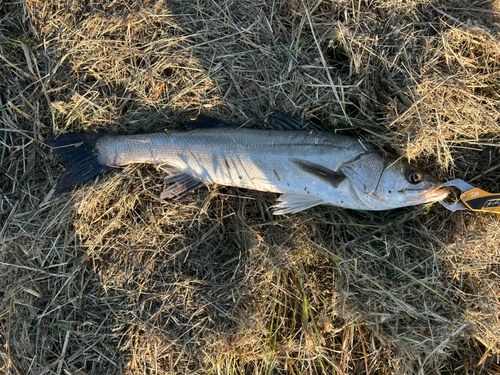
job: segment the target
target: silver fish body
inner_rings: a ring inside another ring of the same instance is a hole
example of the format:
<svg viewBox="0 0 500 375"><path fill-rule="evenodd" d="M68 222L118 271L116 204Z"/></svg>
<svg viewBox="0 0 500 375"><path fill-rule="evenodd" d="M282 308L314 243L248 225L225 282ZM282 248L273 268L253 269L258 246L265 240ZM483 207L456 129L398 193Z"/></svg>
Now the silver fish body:
<svg viewBox="0 0 500 375"><path fill-rule="evenodd" d="M294 213L321 204L328 204L346 208L366 210L382 210L441 200L448 194L447 189L440 189L440 184L433 179L424 175L414 168L383 156L370 145L363 145L358 139L326 131L308 130L274 130L217 127L175 132L155 133L140 135L104 135L96 139L91 148L100 166L108 168L119 167L134 163L151 163L161 166L169 173L166 182L171 184L162 195L162 199L176 196L205 184L219 184L282 194L274 208L274 214Z"/></svg>

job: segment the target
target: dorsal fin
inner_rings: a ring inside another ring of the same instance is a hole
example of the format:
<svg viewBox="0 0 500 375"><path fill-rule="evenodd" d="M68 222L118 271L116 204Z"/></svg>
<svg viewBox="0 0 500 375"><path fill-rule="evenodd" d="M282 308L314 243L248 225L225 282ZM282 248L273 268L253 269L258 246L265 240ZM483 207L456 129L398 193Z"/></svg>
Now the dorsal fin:
<svg viewBox="0 0 500 375"><path fill-rule="evenodd" d="M293 116L291 116L279 111L275 111L268 119L268 125L274 130L308 130L325 131L329 131L325 127L318 125L312 123Z"/></svg>
<svg viewBox="0 0 500 375"><path fill-rule="evenodd" d="M253 124L250 128L257 129L288 130L297 131L309 130L322 131L328 131L328 129L320 125L317 125L312 123L284 113L276 110L267 120L265 126L261 126ZM189 131L198 129L217 128L230 128L234 129L242 126L237 125L214 118L202 115L200 115L197 119L184 123L181 129Z"/></svg>
<svg viewBox="0 0 500 375"><path fill-rule="evenodd" d="M240 126L233 124L229 123L222 120L217 119L207 116L201 115L194 120L187 122L182 125L183 130L187 130L189 131L198 129L213 128L237 128Z"/></svg>

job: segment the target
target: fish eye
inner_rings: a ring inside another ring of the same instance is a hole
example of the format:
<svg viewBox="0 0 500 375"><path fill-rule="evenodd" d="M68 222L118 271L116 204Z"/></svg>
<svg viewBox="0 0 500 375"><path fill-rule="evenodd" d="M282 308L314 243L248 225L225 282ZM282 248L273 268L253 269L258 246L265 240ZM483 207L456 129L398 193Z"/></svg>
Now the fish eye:
<svg viewBox="0 0 500 375"><path fill-rule="evenodd" d="M412 169L411 169L407 172L407 176L406 177L409 183L410 182L412 184L418 184L422 182L423 175L422 174L420 171Z"/></svg>

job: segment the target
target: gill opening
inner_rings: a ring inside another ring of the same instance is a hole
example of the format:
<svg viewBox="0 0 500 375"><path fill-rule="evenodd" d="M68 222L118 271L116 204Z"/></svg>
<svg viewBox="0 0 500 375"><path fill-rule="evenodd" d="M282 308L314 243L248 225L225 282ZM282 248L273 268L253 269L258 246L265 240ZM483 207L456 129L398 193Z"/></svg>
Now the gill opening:
<svg viewBox="0 0 500 375"><path fill-rule="evenodd" d="M376 185L372 193L373 194L377 191L380 183L382 179L382 177L386 170L387 170L397 162L398 162L401 157L391 163L387 160L384 161L384 166L380 174Z"/></svg>

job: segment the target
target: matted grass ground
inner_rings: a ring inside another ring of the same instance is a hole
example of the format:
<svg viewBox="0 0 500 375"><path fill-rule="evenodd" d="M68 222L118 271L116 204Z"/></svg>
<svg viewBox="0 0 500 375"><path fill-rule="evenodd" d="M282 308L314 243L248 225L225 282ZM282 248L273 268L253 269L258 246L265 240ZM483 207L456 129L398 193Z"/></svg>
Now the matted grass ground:
<svg viewBox="0 0 500 375"><path fill-rule="evenodd" d="M174 128L201 113L237 123L260 123L275 108L372 142L415 163L440 179L463 178L486 190L499 192L500 50L499 1L324 0L193 1L75 1L16 0L0 3L0 245L0 370L8 374L334 374L498 374L500 370L500 217L492 214L446 211L440 204L372 213L321 206L298 214L274 217L268 212L277 195L221 187L203 188L178 201L160 201L164 177L152 166L137 165L107 174L71 193L55 197L49 193L63 170L42 142L48 135L65 132L116 132L126 134Z"/></svg>

